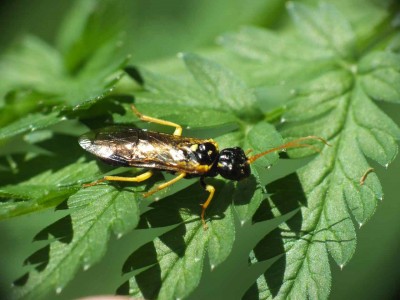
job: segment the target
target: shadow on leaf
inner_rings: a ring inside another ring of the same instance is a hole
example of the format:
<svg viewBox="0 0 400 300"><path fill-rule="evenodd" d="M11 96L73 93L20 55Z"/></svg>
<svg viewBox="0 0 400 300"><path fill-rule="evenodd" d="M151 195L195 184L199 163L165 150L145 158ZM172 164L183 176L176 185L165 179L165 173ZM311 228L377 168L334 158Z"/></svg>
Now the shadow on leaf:
<svg viewBox="0 0 400 300"><path fill-rule="evenodd" d="M54 239L60 242L68 244L72 241L73 235L73 229L71 216L67 215L46 227L37 234L35 235L34 240L35 241Z"/></svg>
<svg viewBox="0 0 400 300"><path fill-rule="evenodd" d="M55 134L52 138L36 144L38 146L51 152L51 155L39 155L31 159L27 160L25 154L18 154L12 156L19 172L15 175L11 176L7 173L2 173L1 180L3 185L12 184L17 184L49 170L55 172L77 161L79 157L83 154L82 150L79 146L76 137L62 134Z"/></svg>
<svg viewBox="0 0 400 300"><path fill-rule="evenodd" d="M278 210L281 215L286 214L296 209L300 206L307 206L306 197L298 177L296 173L292 173L271 183L266 186L268 193L271 194L270 199L273 205L273 208L268 201L263 201L253 218L253 222L260 222L271 219L275 217L272 212L273 209ZM273 296L277 295L283 283L284 274L286 266L286 259L283 239L282 237L284 230L277 228L268 234L257 244L253 250L254 256L254 263L271 259L279 255L283 255L263 274L264 279L267 284L270 291ZM297 214L285 223L295 235L296 237L301 238L299 235L303 219L300 210ZM258 299L259 293L256 282L245 294L244 299Z"/></svg>
<svg viewBox="0 0 400 300"><path fill-rule="evenodd" d="M194 253L188 253L188 247L192 245L194 238L198 242L200 247L206 248L207 239L204 236L209 233L203 230L203 226L200 218L201 208L199 204L203 203L207 197L207 193L198 185L194 184L183 190L177 193L151 205L152 209L142 215L138 229L164 227L179 224L171 230L163 234L153 242L148 243L143 246L130 255L124 264L123 269L123 273L133 272L134 276L129 281L121 285L117 292L120 294L129 294L137 296L142 296L146 299L153 299L157 298L165 278L179 260L186 258ZM222 190L224 186L223 180L212 180L212 184L216 187L217 192L213 201L206 213L206 218L216 221L224 219L224 213L229 205L231 197L222 196L218 191ZM232 184L229 182L230 190L232 193ZM195 249L201 252L204 249ZM185 271L190 272L190 269Z"/></svg>
<svg viewBox="0 0 400 300"><path fill-rule="evenodd" d="M41 272L45 270L49 262L50 258L50 244L54 240L64 243L71 243L73 235L72 222L70 215L67 215L48 226L42 230L34 237L34 241L48 240L50 243L41 248L36 251L24 260L24 265L30 265L35 267L36 271ZM29 271L16 280L12 283L16 286L24 286L28 282L29 276Z"/></svg>

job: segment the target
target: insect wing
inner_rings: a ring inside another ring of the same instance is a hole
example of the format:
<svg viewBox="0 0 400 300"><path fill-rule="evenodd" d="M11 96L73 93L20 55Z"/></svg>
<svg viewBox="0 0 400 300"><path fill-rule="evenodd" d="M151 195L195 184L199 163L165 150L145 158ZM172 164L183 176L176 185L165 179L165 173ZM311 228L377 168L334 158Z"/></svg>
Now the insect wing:
<svg viewBox="0 0 400 300"><path fill-rule="evenodd" d="M86 133L79 138L79 143L82 148L98 157L102 160L109 164L117 166L130 166L130 161L132 156L129 152L129 149L135 148L139 141L139 129L119 126L113 126Z"/></svg>
<svg viewBox="0 0 400 300"><path fill-rule="evenodd" d="M143 130L136 128L120 126L114 126L91 132L84 135L79 139L79 143L82 148L98 157L102 160L109 164L119 166L131 166L173 171L180 171L195 174L200 172L198 159L190 147L194 144L198 144L205 141L198 139L188 138Z"/></svg>

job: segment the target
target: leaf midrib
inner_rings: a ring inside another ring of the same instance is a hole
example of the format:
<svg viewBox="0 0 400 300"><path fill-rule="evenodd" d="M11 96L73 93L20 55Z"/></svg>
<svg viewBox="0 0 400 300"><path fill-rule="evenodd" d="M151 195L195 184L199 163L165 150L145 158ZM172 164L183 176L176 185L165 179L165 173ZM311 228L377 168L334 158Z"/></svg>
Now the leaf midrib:
<svg viewBox="0 0 400 300"><path fill-rule="evenodd" d="M352 97L351 98L351 94L348 98L346 107L345 108L345 112L346 116L345 120L343 124L340 128L337 135L339 135L336 147L335 146L334 157L335 157L333 165L330 168L331 172L330 172L328 180L329 180L328 184L328 188L324 192L323 197L319 197L323 200L317 217L318 221L313 227L310 231L311 241L307 243L306 249L304 257L306 257L302 261L295 274L293 275L296 279L290 281L290 287L286 294L287 297L293 289L295 283L301 270L305 267L305 262L309 257L308 253L310 249L310 245L311 245L314 239L314 235L316 228L320 227L322 217L321 217L324 211L326 205L327 199L327 195L331 187L332 177L334 177L337 168L336 164L338 163L337 154L340 150L341 146L341 141L343 137L343 131L346 130L346 126L348 123L351 116L351 110L350 106ZM322 184L324 181L323 179L313 188L315 188ZM354 90L354 84L352 90L351 88L351 92L355 91ZM336 134L330 138L336 137Z"/></svg>

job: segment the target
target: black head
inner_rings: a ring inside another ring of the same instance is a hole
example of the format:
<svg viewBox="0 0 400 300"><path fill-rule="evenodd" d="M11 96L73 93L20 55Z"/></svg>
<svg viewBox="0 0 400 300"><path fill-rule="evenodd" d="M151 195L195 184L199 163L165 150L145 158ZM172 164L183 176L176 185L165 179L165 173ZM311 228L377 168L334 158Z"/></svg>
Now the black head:
<svg viewBox="0 0 400 300"><path fill-rule="evenodd" d="M233 148L227 148L220 151L217 166L218 173L223 177L227 179L239 181L250 176L251 172L249 163L245 154L243 150L238 147Z"/></svg>

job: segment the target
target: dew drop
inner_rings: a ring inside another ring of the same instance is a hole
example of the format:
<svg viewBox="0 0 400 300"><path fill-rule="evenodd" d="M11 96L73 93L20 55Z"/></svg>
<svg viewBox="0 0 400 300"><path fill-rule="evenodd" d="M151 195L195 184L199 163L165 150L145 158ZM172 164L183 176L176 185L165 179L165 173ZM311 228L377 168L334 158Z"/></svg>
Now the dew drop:
<svg viewBox="0 0 400 300"><path fill-rule="evenodd" d="M286 121L287 120L283 117L280 118L280 123L285 123Z"/></svg>
<svg viewBox="0 0 400 300"><path fill-rule="evenodd" d="M200 260L199 256L198 258L197 256L194 260L195 262L199 262Z"/></svg>
<svg viewBox="0 0 400 300"><path fill-rule="evenodd" d="M215 269L215 265L213 263L210 268L211 268L211 272L212 271Z"/></svg>
<svg viewBox="0 0 400 300"><path fill-rule="evenodd" d="M384 197L383 195L378 198L380 201L383 201Z"/></svg>
<svg viewBox="0 0 400 300"><path fill-rule="evenodd" d="M186 129L190 130L191 128L191 126L187 126Z"/></svg>
<svg viewBox="0 0 400 300"><path fill-rule="evenodd" d="M358 225L359 225L359 229L361 229L361 228L364 224L360 222Z"/></svg>
<svg viewBox="0 0 400 300"><path fill-rule="evenodd" d="M129 294L133 294L134 293L134 289L129 289Z"/></svg>
<svg viewBox="0 0 400 300"><path fill-rule="evenodd" d="M269 165L265 168L270 169L271 169L272 165Z"/></svg>
<svg viewBox="0 0 400 300"><path fill-rule="evenodd" d="M122 233L118 233L117 235L117 239L121 239L123 235Z"/></svg>
<svg viewBox="0 0 400 300"><path fill-rule="evenodd" d="M64 116L62 117L61 118L62 122L63 121L67 120L67 118L68 117Z"/></svg>
<svg viewBox="0 0 400 300"><path fill-rule="evenodd" d="M342 271L344 267L344 264L342 264L339 266Z"/></svg>
<svg viewBox="0 0 400 300"><path fill-rule="evenodd" d="M389 167L389 163L387 163L383 166L387 169Z"/></svg>
<svg viewBox="0 0 400 300"><path fill-rule="evenodd" d="M157 197L153 200L155 201L159 201L160 199L161 198Z"/></svg>
<svg viewBox="0 0 400 300"><path fill-rule="evenodd" d="M83 266L83 270L86 271L90 268L90 264L86 264Z"/></svg>
<svg viewBox="0 0 400 300"><path fill-rule="evenodd" d="M56 290L56 294L60 294L62 292L63 288L61 287L57 287Z"/></svg>
<svg viewBox="0 0 400 300"><path fill-rule="evenodd" d="M241 220L240 223L241 226L244 226L245 222L245 220Z"/></svg>

